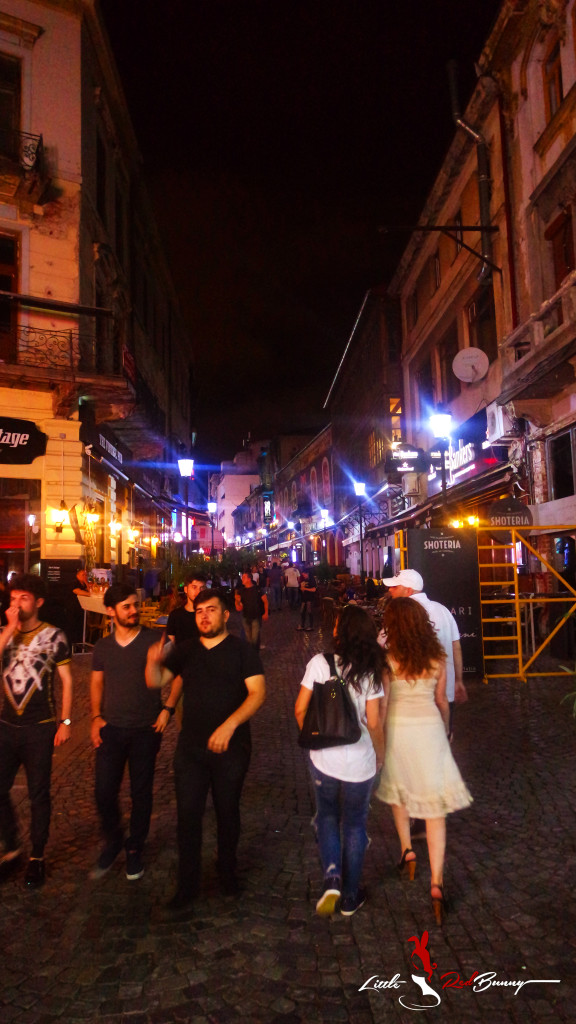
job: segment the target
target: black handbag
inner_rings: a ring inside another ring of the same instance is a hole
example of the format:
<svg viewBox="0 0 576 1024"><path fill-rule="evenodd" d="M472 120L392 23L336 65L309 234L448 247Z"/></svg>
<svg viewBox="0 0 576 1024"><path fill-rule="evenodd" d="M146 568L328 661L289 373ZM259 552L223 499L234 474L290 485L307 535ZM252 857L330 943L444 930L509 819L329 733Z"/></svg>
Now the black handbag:
<svg viewBox="0 0 576 1024"><path fill-rule="evenodd" d="M307 709L299 739L299 745L305 749L316 750L341 745L355 744L360 738L361 731L355 706L349 693L346 681L337 673L333 654L323 653L330 667L331 677L324 683L314 682L311 699Z"/></svg>

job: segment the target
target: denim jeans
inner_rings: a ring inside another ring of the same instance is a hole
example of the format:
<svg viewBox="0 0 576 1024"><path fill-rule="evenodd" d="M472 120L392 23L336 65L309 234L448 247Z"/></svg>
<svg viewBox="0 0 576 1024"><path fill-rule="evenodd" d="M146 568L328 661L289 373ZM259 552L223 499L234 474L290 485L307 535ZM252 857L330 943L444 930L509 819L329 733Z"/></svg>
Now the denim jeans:
<svg viewBox="0 0 576 1024"><path fill-rule="evenodd" d="M201 865L202 827L207 795L211 789L217 825L218 871L224 874L234 872L236 867L236 853L240 835L240 801L243 784L249 766L251 751L249 743L234 743L224 753L215 753L204 748L187 746L181 735L175 752L174 767L177 807L179 856L178 887L184 892L195 892L199 886Z"/></svg>
<svg viewBox="0 0 576 1024"><path fill-rule="evenodd" d="M282 605L282 588L280 584L276 585L272 585L271 589L272 605L272 610L280 610Z"/></svg>
<svg viewBox="0 0 576 1024"><path fill-rule="evenodd" d="M317 807L316 826L319 849L324 878L338 877L342 880L342 897L356 897L360 881L367 842L366 825L374 777L359 783L342 781L322 773L310 761L310 769L314 786Z"/></svg>
<svg viewBox="0 0 576 1024"><path fill-rule="evenodd" d="M56 725L53 721L26 726L13 726L0 721L0 839L4 841L9 850L18 847L18 825L9 793L21 764L25 768L31 812L30 832L33 856L41 857L48 838L51 812L50 783Z"/></svg>
<svg viewBox="0 0 576 1024"><path fill-rule="evenodd" d="M257 619L250 620L243 618L242 622L245 635L246 641L258 651L260 648L260 642L261 620Z"/></svg>
<svg viewBox="0 0 576 1024"><path fill-rule="evenodd" d="M149 829L153 798L153 783L156 758L160 747L162 734L155 732L152 726L140 728L125 728L106 724L100 731L102 745L96 749L96 770L95 789L96 801L106 842L113 842L120 839L122 833L119 793L125 768L128 763L132 805L130 823L130 833L125 849L142 851Z"/></svg>
<svg viewBox="0 0 576 1024"><path fill-rule="evenodd" d="M306 628L306 619L308 619L309 627L313 628L313 604L312 600L303 599L301 606L301 625L303 629Z"/></svg>

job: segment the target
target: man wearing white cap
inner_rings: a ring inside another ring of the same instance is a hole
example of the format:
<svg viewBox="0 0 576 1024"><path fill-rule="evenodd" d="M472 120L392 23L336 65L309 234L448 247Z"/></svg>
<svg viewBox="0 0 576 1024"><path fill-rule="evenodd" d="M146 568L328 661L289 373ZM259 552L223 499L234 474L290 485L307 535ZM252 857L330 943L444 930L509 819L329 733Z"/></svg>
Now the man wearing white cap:
<svg viewBox="0 0 576 1024"><path fill-rule="evenodd" d="M449 735L452 736L452 718L454 702L464 703L467 699L467 692L462 680L463 664L460 637L456 621L448 608L436 601L431 601L423 591L424 583L420 573L412 569L403 569L393 578L385 578L381 581L389 588L392 597L411 597L424 607L436 630L440 642L446 653L446 695L450 705L450 718Z"/></svg>

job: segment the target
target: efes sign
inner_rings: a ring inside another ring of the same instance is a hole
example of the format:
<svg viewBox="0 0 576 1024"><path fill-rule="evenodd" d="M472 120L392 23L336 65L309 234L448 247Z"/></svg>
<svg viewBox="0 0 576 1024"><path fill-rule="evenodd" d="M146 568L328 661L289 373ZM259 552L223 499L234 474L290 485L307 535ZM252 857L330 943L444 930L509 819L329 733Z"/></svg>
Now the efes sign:
<svg viewBox="0 0 576 1024"><path fill-rule="evenodd" d="M32 421L0 417L0 465L18 465L31 464L36 458L45 454L47 442L47 435L37 429L36 424Z"/></svg>

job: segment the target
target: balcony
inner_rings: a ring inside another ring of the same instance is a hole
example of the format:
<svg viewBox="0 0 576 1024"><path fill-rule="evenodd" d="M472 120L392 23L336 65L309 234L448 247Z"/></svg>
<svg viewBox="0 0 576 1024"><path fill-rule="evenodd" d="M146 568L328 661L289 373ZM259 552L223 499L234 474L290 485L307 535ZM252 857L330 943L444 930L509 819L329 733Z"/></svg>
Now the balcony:
<svg viewBox="0 0 576 1024"><path fill-rule="evenodd" d="M500 405L514 400L531 401L546 401L558 394L575 380L574 368L568 360L576 355L576 271L572 271L565 279L553 297L543 302L539 310L531 315L500 344L503 371L502 392L498 400Z"/></svg>
<svg viewBox="0 0 576 1024"><path fill-rule="evenodd" d="M38 203L49 180L46 169L42 136L2 128L0 132L0 200L18 199L33 204Z"/></svg>

